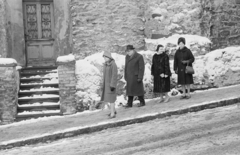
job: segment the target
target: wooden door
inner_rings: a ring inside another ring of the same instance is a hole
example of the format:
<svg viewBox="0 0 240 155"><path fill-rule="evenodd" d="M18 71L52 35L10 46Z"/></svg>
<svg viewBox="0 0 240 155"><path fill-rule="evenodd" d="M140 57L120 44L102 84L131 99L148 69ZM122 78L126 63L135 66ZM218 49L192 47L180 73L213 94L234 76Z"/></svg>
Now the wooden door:
<svg viewBox="0 0 240 155"><path fill-rule="evenodd" d="M53 2L49 0L38 0L32 1L28 0L24 0L23 6L24 14L25 33L26 49L27 65L30 66L48 66L55 65L56 57L56 56L54 52L54 44L53 31L54 27L53 12Z"/></svg>

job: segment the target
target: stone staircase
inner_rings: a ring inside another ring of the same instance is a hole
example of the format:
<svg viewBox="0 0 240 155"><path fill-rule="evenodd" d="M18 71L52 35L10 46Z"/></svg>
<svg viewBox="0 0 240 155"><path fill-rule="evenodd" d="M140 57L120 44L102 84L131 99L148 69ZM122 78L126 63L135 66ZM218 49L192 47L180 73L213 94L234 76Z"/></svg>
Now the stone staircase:
<svg viewBox="0 0 240 155"><path fill-rule="evenodd" d="M51 66L49 67L30 67L21 69L20 74L20 89L18 95L18 108L17 121L22 120L47 116L52 116L61 115L60 110L59 97L58 78L57 67Z"/></svg>

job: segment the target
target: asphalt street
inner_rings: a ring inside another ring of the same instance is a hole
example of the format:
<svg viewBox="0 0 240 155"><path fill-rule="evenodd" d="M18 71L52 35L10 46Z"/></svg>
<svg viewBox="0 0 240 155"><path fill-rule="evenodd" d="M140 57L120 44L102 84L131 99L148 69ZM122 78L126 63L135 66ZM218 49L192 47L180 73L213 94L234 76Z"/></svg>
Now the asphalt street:
<svg viewBox="0 0 240 155"><path fill-rule="evenodd" d="M0 155L56 155L54 154L63 155L240 155L240 109L238 103L237 105L205 110L199 112L159 119L143 123L108 129L103 131L90 134L87 134L76 137L65 139L45 144L40 144L0 151Z"/></svg>

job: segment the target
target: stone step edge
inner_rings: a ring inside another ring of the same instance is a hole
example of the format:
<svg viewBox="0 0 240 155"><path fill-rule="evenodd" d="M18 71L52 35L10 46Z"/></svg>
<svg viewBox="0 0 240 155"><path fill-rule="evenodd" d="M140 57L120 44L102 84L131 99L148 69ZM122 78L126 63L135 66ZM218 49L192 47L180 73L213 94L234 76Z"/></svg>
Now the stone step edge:
<svg viewBox="0 0 240 155"><path fill-rule="evenodd" d="M55 132L52 134L45 134L41 136L37 136L26 139L21 139L17 141L11 142L12 140L9 142L4 142L0 143L0 150L9 149L13 148L14 147L19 147L27 145L32 145L34 144L55 141L60 139L72 137L77 136L83 134L87 134L104 130L110 128L119 127L127 125L129 125L137 123L141 123L156 119L168 117L174 115L178 115L185 114L191 112L197 112L202 110L231 105L235 104L240 102L240 96L238 97L234 97L226 99L215 101L200 103L199 104L180 109L158 113L147 114L142 116L121 120L114 122L100 123L96 125L92 125L78 128L76 126L74 129Z"/></svg>

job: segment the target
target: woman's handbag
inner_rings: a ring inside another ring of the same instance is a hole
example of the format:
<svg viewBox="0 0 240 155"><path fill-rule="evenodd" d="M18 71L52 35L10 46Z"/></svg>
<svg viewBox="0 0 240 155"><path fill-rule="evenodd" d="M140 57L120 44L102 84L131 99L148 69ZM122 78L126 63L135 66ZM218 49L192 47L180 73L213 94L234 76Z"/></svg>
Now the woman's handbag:
<svg viewBox="0 0 240 155"><path fill-rule="evenodd" d="M185 71L186 74L194 74L195 72L192 66L189 66L187 62L187 65Z"/></svg>

